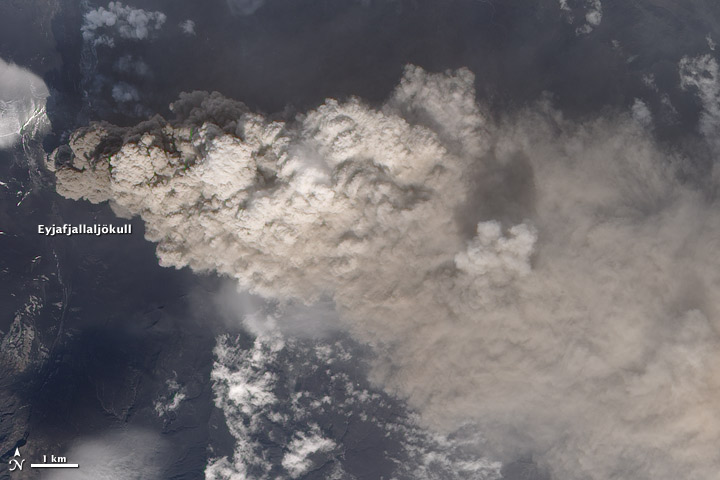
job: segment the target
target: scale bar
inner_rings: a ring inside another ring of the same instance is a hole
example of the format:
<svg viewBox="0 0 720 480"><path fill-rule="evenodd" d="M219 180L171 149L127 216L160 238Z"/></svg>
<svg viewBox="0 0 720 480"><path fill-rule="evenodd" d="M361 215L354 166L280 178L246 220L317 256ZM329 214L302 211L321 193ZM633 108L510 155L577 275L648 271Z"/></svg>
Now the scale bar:
<svg viewBox="0 0 720 480"><path fill-rule="evenodd" d="M75 464L67 463L46 463L44 464L31 464L30 467L33 468L79 468L79 464L73 463Z"/></svg>

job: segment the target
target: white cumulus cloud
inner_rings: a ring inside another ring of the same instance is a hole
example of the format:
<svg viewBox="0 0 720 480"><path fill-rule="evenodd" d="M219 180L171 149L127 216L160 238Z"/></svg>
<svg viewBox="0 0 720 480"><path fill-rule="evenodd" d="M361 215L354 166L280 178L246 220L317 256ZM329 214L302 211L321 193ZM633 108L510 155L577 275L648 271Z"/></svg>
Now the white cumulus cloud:
<svg viewBox="0 0 720 480"><path fill-rule="evenodd" d="M385 396L358 383L356 352L340 341L305 342L283 337L276 332L258 335L248 349L242 339L222 335L218 340L212 374L216 405L224 412L230 432L237 439L233 457L211 458L205 472L207 480L276 479L300 478L313 469L332 473L324 478L351 478L359 472L347 471L344 464L348 457L361 455L365 462L385 462L388 475L398 479L427 480L438 478L456 479L499 480L500 463L489 461L467 446L473 444L473 438L450 439L427 431L419 426L414 418L398 414L398 406L389 402ZM279 462L270 461L277 451L283 452ZM364 472L374 472L372 465L363 466Z"/></svg>
<svg viewBox="0 0 720 480"><path fill-rule="evenodd" d="M247 16L253 14L265 4L265 0L227 0L227 4L231 12L235 15Z"/></svg>
<svg viewBox="0 0 720 480"><path fill-rule="evenodd" d="M114 38L119 37L123 39L142 40L148 38L152 32L159 30L166 21L166 15L158 11L153 12L124 5L120 2L110 1L107 7L99 7L84 14L81 30L84 40L97 45L103 45L114 46Z"/></svg>
<svg viewBox="0 0 720 480"><path fill-rule="evenodd" d="M601 24L602 18L602 4L600 0L578 0L574 1L562 0L558 0L560 9L563 14L569 23L574 24L580 24L575 28L576 35L585 35L590 33ZM583 20L577 21L575 16L579 16Z"/></svg>
<svg viewBox="0 0 720 480"><path fill-rule="evenodd" d="M179 25L183 33L187 35L195 35L195 22L189 19L180 23Z"/></svg>
<svg viewBox="0 0 720 480"><path fill-rule="evenodd" d="M173 378L166 381L167 391L166 395L161 395L154 403L154 410L160 417L164 417L178 410L187 396L187 389L183 386L179 384L175 378Z"/></svg>

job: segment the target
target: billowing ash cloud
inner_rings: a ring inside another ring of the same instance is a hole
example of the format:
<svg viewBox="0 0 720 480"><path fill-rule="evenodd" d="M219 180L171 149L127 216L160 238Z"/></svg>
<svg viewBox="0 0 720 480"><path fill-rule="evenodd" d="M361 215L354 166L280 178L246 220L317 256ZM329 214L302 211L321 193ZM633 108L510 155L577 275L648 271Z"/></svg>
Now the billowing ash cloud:
<svg viewBox="0 0 720 480"><path fill-rule="evenodd" d="M720 345L718 338L720 216L712 192L685 180L698 161L661 147L633 112L609 113L579 122L565 118L546 101L493 121L476 102L472 75L467 69L435 75L411 66L383 108L374 109L357 100L330 101L290 122L273 121L217 94L188 93L172 106L177 118L173 123L157 117L128 130L101 123L75 133L69 149L56 153L57 191L68 198L108 201L120 215L141 215L163 265L218 272L236 279L241 287L269 298L312 301L331 297L345 326L357 337L374 345L377 358L372 378L419 410L425 423L449 432L471 421L487 440L481 450L504 460L528 453L537 455L559 479L706 480L719 471Z"/></svg>
<svg viewBox="0 0 720 480"><path fill-rule="evenodd" d="M100 7L85 13L82 28L83 39L96 45L114 46L114 37L117 36L124 39L141 40L149 37L152 32L160 29L166 21L166 14L157 11L153 12L124 5L120 2L109 2L108 8Z"/></svg>
<svg viewBox="0 0 720 480"><path fill-rule="evenodd" d="M46 101L49 95L49 90L41 78L29 71L0 59L0 148L7 148L18 142L23 135L34 135L48 130L50 125L46 112Z"/></svg>

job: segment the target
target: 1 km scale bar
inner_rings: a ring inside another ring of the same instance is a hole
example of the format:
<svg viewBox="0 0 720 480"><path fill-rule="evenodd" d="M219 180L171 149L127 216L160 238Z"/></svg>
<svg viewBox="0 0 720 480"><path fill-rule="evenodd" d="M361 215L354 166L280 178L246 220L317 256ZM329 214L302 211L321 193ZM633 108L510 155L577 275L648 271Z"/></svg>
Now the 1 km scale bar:
<svg viewBox="0 0 720 480"><path fill-rule="evenodd" d="M31 463L30 468L79 468L79 464L75 463L67 463L67 456L59 456L52 454L54 455L42 455L43 463ZM26 460L22 458L19 448L16 446L15 453L8 463L10 472L13 472L17 470L21 471L23 470L23 466Z"/></svg>

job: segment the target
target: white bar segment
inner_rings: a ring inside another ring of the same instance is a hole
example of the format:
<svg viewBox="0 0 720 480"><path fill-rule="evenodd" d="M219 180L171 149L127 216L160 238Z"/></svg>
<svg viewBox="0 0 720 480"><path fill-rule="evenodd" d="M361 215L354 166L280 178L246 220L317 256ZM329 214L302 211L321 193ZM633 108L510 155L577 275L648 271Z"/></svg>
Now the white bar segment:
<svg viewBox="0 0 720 480"><path fill-rule="evenodd" d="M50 463L48 464L31 464L30 467L33 468L79 468L79 464L63 463Z"/></svg>

